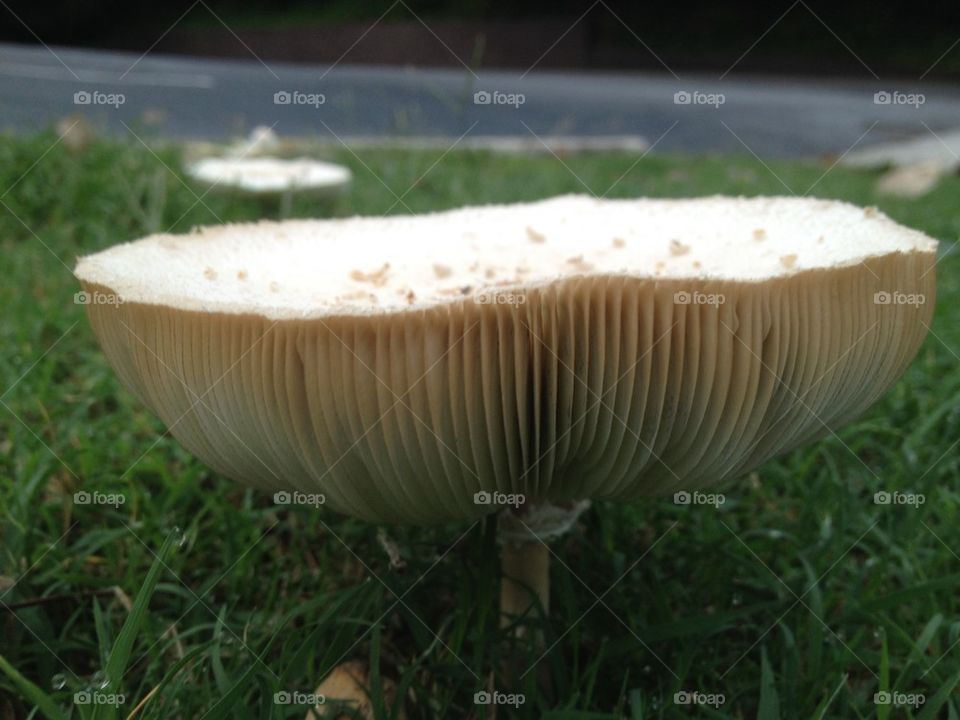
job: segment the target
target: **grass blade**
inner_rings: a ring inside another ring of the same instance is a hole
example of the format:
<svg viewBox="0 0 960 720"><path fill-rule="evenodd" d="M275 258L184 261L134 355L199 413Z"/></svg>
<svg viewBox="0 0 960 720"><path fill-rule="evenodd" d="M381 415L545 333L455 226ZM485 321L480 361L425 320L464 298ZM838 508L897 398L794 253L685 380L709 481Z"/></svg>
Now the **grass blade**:
<svg viewBox="0 0 960 720"><path fill-rule="evenodd" d="M760 699L758 709L757 720L779 720L780 716L779 704L779 700L775 686L775 680L765 647L762 651L761 685L760 694Z"/></svg>
<svg viewBox="0 0 960 720"><path fill-rule="evenodd" d="M260 664L259 658L253 658L244 672L233 686L202 716L204 720L225 720L236 716L233 712L233 707L248 688L248 680L257 669Z"/></svg>
<svg viewBox="0 0 960 720"><path fill-rule="evenodd" d="M64 716L51 697L24 676L6 660L4 656L0 654L0 668L12 681L23 694L27 698L32 702L48 720L63 720Z"/></svg>
<svg viewBox="0 0 960 720"><path fill-rule="evenodd" d="M831 695L825 697L814 713L815 720L824 720L827 711L830 707L843 688L848 678L848 674L843 674L837 686Z"/></svg>
<svg viewBox="0 0 960 720"><path fill-rule="evenodd" d="M917 716L917 720L935 720L938 716L938 712L951 695L960 678L960 672L957 672L949 681L943 685L931 699L924 704L922 712Z"/></svg>
<svg viewBox="0 0 960 720"><path fill-rule="evenodd" d="M105 670L107 683L104 693L118 693L121 680L126 671L132 649L147 611L148 605L157 583L161 569L165 567L164 561L170 552L175 540L175 534L171 532L156 555L153 562L140 589L137 593L131 610L118 635L110 653Z"/></svg>
<svg viewBox="0 0 960 720"><path fill-rule="evenodd" d="M915 642L909 658L914 662L920 662L924 656L928 647L932 642L943 621L944 617L941 613L937 613L929 621Z"/></svg>
<svg viewBox="0 0 960 720"><path fill-rule="evenodd" d="M879 688L879 693L885 693L890 691L890 682L889 675L890 671L889 654L886 630L881 627L881 658ZM887 720L890 714L891 706L881 704L877 706L877 720Z"/></svg>

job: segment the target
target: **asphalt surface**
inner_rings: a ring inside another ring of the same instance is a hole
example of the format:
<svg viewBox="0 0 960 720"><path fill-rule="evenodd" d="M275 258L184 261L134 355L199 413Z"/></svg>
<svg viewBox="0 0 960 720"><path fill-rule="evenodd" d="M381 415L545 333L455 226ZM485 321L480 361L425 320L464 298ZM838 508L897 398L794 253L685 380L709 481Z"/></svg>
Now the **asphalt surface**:
<svg viewBox="0 0 960 720"><path fill-rule="evenodd" d="M214 60L0 44L0 128L23 132L51 126L65 116L80 112L108 133L120 135L133 131L174 138L222 139L243 134L258 125L270 126L281 136L309 136L337 142L354 138L430 138L441 143L462 137L482 144L488 138L518 138L534 144L548 136L617 140L641 137L658 152L740 152L765 157L840 156L855 147L949 130L960 124L960 86L877 80L865 72L863 80L816 80L740 77L735 70L722 79L705 75L578 73L448 70L350 65L345 61L334 66L307 66L257 61ZM877 92L887 92L890 103L875 102Z"/></svg>

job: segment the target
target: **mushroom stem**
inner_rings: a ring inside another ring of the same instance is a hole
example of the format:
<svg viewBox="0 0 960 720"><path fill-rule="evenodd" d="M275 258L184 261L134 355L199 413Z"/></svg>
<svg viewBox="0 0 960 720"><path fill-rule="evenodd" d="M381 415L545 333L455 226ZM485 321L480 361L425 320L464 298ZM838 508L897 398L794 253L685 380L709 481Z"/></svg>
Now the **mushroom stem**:
<svg viewBox="0 0 960 720"><path fill-rule="evenodd" d="M538 621L545 619L549 612L550 583L549 578L551 552L547 543L569 531L581 513L589 507L589 501L584 500L556 505L548 503L528 503L514 509L505 509L498 515L497 538L501 550L500 624L502 628L514 627L511 634L517 639L525 639L532 653L531 660L521 660L520 656L512 654L504 661L500 671L509 684L519 685L525 671L520 667L532 661L536 666L545 644L543 631ZM552 697L552 684L545 665L538 668L539 690Z"/></svg>
<svg viewBox="0 0 960 720"><path fill-rule="evenodd" d="M504 510L498 518L497 537L500 545L501 573L499 606L500 612L500 625L522 646L529 645L528 652L518 656L516 647L504 658L500 667L501 679L512 686L520 686L525 665L535 660L542 652L544 645L544 634L538 621L547 617L549 610L549 591L550 551L545 540L529 525L534 508L529 505L522 510ZM549 678L542 672L546 669L542 667L537 672L544 691L549 690Z"/></svg>
<svg viewBox="0 0 960 720"><path fill-rule="evenodd" d="M508 626L518 618L528 614L539 603L545 616L549 611L549 581L550 553L546 543L538 539L520 542L510 541L504 543L501 550L500 620L502 628ZM517 636L523 636L523 628L518 628Z"/></svg>
<svg viewBox="0 0 960 720"><path fill-rule="evenodd" d="M549 611L549 587L550 551L547 542L568 532L582 512L589 507L589 501L577 501L558 505L547 503L527 503L515 509L505 509L499 514L497 531L498 541L501 546L501 578L500 605L501 627L507 627L519 617L529 616L539 605L545 618ZM518 627L515 635L520 638L524 635L524 628Z"/></svg>

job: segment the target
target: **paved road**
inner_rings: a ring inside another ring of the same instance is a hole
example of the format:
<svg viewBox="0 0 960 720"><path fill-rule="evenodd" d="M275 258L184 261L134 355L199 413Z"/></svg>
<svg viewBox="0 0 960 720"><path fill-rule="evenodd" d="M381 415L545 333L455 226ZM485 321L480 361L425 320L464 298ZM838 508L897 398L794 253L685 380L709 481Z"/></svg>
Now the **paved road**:
<svg viewBox="0 0 960 720"><path fill-rule="evenodd" d="M272 126L281 135L333 137L380 136L519 137L536 142L536 136L635 136L656 144L656 152L752 152L762 157L842 154L851 147L944 130L960 125L960 87L877 81L867 75L864 81L814 81L742 77L732 73L722 80L701 75L577 73L481 71L476 77L469 71L339 65L318 67L249 61L199 59L0 44L0 127L26 131L48 126L66 115L80 111L118 135L143 126L143 115L164 117L158 131L171 138L218 139L245 132L256 125ZM891 92L891 104L875 104L875 92ZM490 104L475 104L474 92L490 92ZM677 93L687 93L688 105L674 102ZM90 104L75 104L75 93L80 100L90 98Z"/></svg>

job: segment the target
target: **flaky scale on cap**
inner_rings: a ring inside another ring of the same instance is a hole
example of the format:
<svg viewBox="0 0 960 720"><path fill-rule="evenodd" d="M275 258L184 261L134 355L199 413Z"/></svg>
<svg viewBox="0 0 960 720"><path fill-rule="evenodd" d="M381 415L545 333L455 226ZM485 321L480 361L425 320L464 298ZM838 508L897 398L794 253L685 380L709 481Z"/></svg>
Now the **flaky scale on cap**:
<svg viewBox="0 0 960 720"><path fill-rule="evenodd" d="M837 427L870 406L906 368L926 334L934 304L935 241L875 213L838 202L789 198L601 201L583 197L564 197L533 204L483 207L410 217L228 225L183 236L154 236L81 259L76 272L87 293L122 299L121 304L89 303L91 324L123 382L154 410L186 447L223 474L261 488L323 493L330 508L375 521L419 522L473 517L498 508L473 502L477 491L521 494L534 503L634 497L707 487Z"/></svg>

